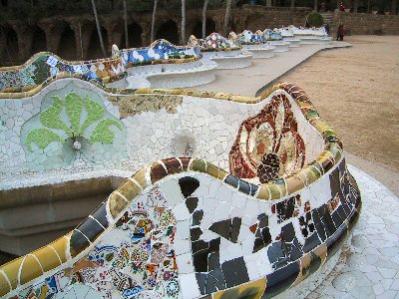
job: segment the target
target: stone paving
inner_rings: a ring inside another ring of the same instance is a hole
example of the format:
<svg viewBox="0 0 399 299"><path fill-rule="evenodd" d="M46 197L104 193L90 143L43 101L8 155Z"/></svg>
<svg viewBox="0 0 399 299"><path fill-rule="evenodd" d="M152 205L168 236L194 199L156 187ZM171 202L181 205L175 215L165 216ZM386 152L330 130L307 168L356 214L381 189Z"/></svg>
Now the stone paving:
<svg viewBox="0 0 399 299"><path fill-rule="evenodd" d="M399 199L383 185L364 172L352 166L348 166L350 171L356 179L362 194L362 208L360 216L352 234L349 238L347 247L343 251L337 264L330 274L307 298L311 299L322 298L392 298L399 299L399 218L397 214L399 207Z"/></svg>
<svg viewBox="0 0 399 299"><path fill-rule="evenodd" d="M209 91L222 91L235 94L250 96L254 96L256 91L266 85L269 85L283 75L321 50L346 47L352 46L348 43L344 42L335 42L335 41L330 44L312 45L302 45L298 48L290 48L290 51L282 53L277 53L273 58L267 59L254 59L250 68L246 69L238 69L233 71L229 70L220 70L216 71L216 80L211 83L197 87L197 89ZM240 84L236 84L239 82L243 82Z"/></svg>

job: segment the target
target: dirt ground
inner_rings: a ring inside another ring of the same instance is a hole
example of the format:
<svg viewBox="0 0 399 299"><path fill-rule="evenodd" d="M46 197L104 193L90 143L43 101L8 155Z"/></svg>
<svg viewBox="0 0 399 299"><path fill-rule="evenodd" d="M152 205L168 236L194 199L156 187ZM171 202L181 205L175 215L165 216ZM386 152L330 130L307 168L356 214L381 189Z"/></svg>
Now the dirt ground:
<svg viewBox="0 0 399 299"><path fill-rule="evenodd" d="M365 170L388 186L394 192L399 196L399 50L399 36L352 36L344 39L354 45L354 47L320 52L278 80L295 83L306 91L321 115L336 131L343 142L345 149L349 153L348 158L349 162Z"/></svg>

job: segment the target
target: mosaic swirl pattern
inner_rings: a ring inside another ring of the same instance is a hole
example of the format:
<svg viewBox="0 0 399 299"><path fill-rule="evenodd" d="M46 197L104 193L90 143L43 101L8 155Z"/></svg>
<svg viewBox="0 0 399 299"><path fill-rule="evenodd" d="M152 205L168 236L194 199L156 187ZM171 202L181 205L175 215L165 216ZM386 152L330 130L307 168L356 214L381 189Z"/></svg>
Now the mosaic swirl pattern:
<svg viewBox="0 0 399 299"><path fill-rule="evenodd" d="M0 296L7 298L46 297L61 298L231 298L252 298L271 297L297 284L321 266L335 251L358 214L361 205L360 194L355 181L348 171L342 156L342 145L331 129L320 118L304 92L295 86L282 83L273 90L283 90L294 101L291 109L299 109L306 119L323 137L325 149L316 160L285 177L279 177L264 184L255 184L239 178L204 160L186 157L163 159L143 167L112 193L106 201L69 234L40 249L0 267ZM279 123L290 132L295 126L289 115L289 108L286 116L267 119L267 123ZM266 109L275 110L285 99L276 96ZM257 123L264 124L265 120L255 117Z"/></svg>

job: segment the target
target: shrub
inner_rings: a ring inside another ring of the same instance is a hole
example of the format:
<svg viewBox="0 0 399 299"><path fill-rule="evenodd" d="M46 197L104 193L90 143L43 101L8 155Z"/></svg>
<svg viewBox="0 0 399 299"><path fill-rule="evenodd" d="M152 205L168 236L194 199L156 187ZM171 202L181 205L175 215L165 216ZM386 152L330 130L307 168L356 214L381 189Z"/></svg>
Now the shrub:
<svg viewBox="0 0 399 299"><path fill-rule="evenodd" d="M312 13L308 14L306 20L307 20L307 24L312 27L319 27L323 25L324 23L324 21L322 15L316 12L310 12Z"/></svg>

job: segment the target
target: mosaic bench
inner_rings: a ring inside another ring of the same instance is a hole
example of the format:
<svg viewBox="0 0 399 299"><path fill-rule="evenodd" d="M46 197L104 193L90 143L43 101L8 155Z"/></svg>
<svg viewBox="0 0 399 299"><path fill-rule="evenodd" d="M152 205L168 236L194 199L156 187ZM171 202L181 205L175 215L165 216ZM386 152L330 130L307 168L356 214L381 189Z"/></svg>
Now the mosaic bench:
<svg viewBox="0 0 399 299"><path fill-rule="evenodd" d="M190 87L206 84L215 80L215 74L214 70L219 66L213 61L205 59L200 59L196 61L176 64L157 64L145 66L137 66L127 70L128 75L125 79L106 85L111 87L135 89L144 87L159 88L167 88Z"/></svg>
<svg viewBox="0 0 399 299"><path fill-rule="evenodd" d="M86 61L67 61L50 52L41 52L34 55L24 64L20 66L4 67L0 67L0 92L16 92L27 91L45 83L48 79L62 77L65 75L75 75L89 81L93 80L102 83L112 82L119 79L125 75L125 69L120 58L116 57Z"/></svg>
<svg viewBox="0 0 399 299"><path fill-rule="evenodd" d="M45 246L0 267L0 296L7 298L55 297L72 298L252 298L271 297L290 290L315 276L329 258L334 256L358 215L361 204L359 189L346 167L341 143L331 128L321 119L304 91L292 84L279 84L255 98L189 90L162 90L140 89L135 91L105 90L78 79L64 79L50 83L38 93L28 98L23 95L18 101L30 103L43 100L42 110L36 109L30 112L38 116L22 115L21 146L42 147L48 156L41 163L53 157L46 149L51 145L71 146L78 158L85 158L93 150L103 149L97 162L104 160L101 169L134 172L96 209L71 232ZM26 188L29 183L49 182L48 175L53 174L52 182L67 181L72 177L89 178L83 171L91 169L95 178L92 158L54 172L54 163L41 177L33 171L19 174L19 189ZM27 144L24 133L46 128L55 134L60 134L48 118L55 114L58 128L69 116L70 129L81 133L82 139L67 136L57 139L44 140L31 137ZM14 99L0 100L1 107L8 116L18 100ZM15 171L3 174L2 183L15 177ZM124 162L109 164L109 157L119 156ZM107 125L105 130L98 129L104 121ZM207 157L207 161L189 156ZM156 161L149 164L142 163L150 160ZM87 118L92 121L87 128ZM123 131L122 138L117 135Z"/></svg>
<svg viewBox="0 0 399 299"><path fill-rule="evenodd" d="M301 43L301 39L295 37L294 33L293 32L290 27L284 27L276 30L279 31L282 37L282 40L286 42L290 43L289 47L294 48L295 48L299 47Z"/></svg>
<svg viewBox="0 0 399 299"><path fill-rule="evenodd" d="M242 51L242 47L238 44L231 40L229 40L217 33L213 33L204 39L198 39L192 35L189 37L188 46L199 46L202 54L205 59L214 61L218 65L217 69L234 69L245 68L251 66L252 62L252 54L248 52Z"/></svg>
<svg viewBox="0 0 399 299"><path fill-rule="evenodd" d="M265 59L274 57L274 53L275 47L267 44L263 37L262 33L256 32L255 34L248 30L244 30L241 34L237 35L233 32L229 32L229 39L241 45L245 51L251 53L254 59Z"/></svg>
<svg viewBox="0 0 399 299"><path fill-rule="evenodd" d="M327 44L331 43L332 39L332 38L328 36L326 32L324 27L318 28L299 28L292 26L290 27L294 34L296 38L298 38L301 40L301 44Z"/></svg>

